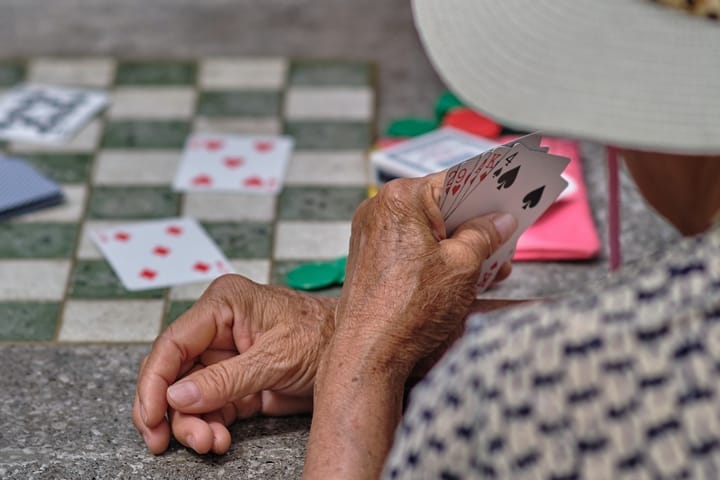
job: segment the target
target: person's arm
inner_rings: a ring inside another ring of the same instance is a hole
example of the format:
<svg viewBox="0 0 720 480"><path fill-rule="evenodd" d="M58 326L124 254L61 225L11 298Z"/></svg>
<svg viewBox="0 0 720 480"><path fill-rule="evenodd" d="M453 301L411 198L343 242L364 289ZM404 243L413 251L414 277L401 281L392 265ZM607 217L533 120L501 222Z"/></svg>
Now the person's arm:
<svg viewBox="0 0 720 480"><path fill-rule="evenodd" d="M396 181L385 186L376 197L360 206L354 217L346 279L335 317L335 333L320 363L314 391L314 411L304 475L308 479L354 479L377 478L392 443L393 433L401 413L403 387L414 366L456 338L473 303L481 264L517 229L517 222L509 215L489 215L464 223L448 239L437 204L442 176L431 176L424 179Z"/></svg>

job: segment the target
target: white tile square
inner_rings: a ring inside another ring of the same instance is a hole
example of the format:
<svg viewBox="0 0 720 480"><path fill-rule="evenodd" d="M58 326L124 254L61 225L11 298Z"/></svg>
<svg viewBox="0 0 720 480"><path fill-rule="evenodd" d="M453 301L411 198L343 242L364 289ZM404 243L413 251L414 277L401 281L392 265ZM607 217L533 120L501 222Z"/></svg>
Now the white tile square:
<svg viewBox="0 0 720 480"><path fill-rule="evenodd" d="M81 218L84 210L87 193L87 186L78 184L65 184L61 186L66 199L63 204L33 212L19 216L15 221L24 223L33 222L78 222Z"/></svg>
<svg viewBox="0 0 720 480"><path fill-rule="evenodd" d="M109 117L116 120L136 119L141 120L156 120L189 119L194 113L196 93L192 88L165 87L156 88L118 88L113 92L109 111Z"/></svg>
<svg viewBox="0 0 720 480"><path fill-rule="evenodd" d="M200 66L199 83L201 89L208 90L231 90L254 89L281 90L284 86L287 74L288 65L287 60L280 58L210 58L202 61Z"/></svg>
<svg viewBox="0 0 720 480"><path fill-rule="evenodd" d="M253 260L229 260L236 274L242 275L258 283L265 284L269 284L270 274L270 261L261 259ZM170 297L173 300L197 300L210 284L212 282L197 283L180 285L171 288Z"/></svg>
<svg viewBox="0 0 720 480"><path fill-rule="evenodd" d="M98 118L88 123L85 127L80 130L76 136L66 143L52 144L36 144L15 142L11 143L10 148L12 152L22 153L29 152L44 152L65 153L69 152L80 153L84 153L93 152L97 147L102 128L101 122Z"/></svg>
<svg viewBox="0 0 720 480"><path fill-rule="evenodd" d="M151 150L117 150L102 150L97 157L94 175L94 184L99 185L166 185L172 183L182 154L181 150L169 150L165 151Z"/></svg>
<svg viewBox="0 0 720 480"><path fill-rule="evenodd" d="M270 194L257 194L210 192L186 192L183 199L182 214L203 221L255 221L268 222L274 219L277 197Z"/></svg>
<svg viewBox="0 0 720 480"><path fill-rule="evenodd" d="M277 223L274 254L277 260L317 259L321 260L328 259L333 259L348 254L351 227L351 222L303 222L281 221Z"/></svg>
<svg viewBox="0 0 720 480"><path fill-rule="evenodd" d="M368 184L367 171L367 159L364 151L332 151L328 152L302 151L296 151L291 158L286 175L285 184L289 185L338 186L364 186Z"/></svg>
<svg viewBox="0 0 720 480"><path fill-rule="evenodd" d="M163 300L125 300L105 301L83 300L67 300L64 310L58 340L62 342L149 342L155 339L160 332L163 313Z"/></svg>
<svg viewBox="0 0 720 480"><path fill-rule="evenodd" d="M51 260L23 259L21 260L0 260L0 300L25 300L48 301L58 301L63 298L70 270L70 260Z"/></svg>
<svg viewBox="0 0 720 480"><path fill-rule="evenodd" d="M360 88L342 87L294 87L289 89L284 103L285 115L288 120L322 120L371 121L373 114L373 93L371 89L364 87Z"/></svg>
<svg viewBox="0 0 720 480"><path fill-rule="evenodd" d="M73 59L47 58L38 58L30 63L28 75L29 82L78 87L105 88L111 85L115 71L115 63L112 59L100 58L77 58Z"/></svg>
<svg viewBox="0 0 720 480"><path fill-rule="evenodd" d="M217 118L200 116L194 120L193 133L209 133L228 134L251 135L279 135L282 131L282 126L279 118L275 117L254 117L250 118L246 117L225 117Z"/></svg>

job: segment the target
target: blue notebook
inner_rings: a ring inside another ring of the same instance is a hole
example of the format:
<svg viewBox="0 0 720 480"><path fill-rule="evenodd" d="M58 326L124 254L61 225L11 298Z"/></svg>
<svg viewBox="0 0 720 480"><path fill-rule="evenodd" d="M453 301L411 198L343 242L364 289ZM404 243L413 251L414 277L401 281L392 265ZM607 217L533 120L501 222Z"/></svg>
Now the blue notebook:
<svg viewBox="0 0 720 480"><path fill-rule="evenodd" d="M0 220L35 210L52 206L62 203L64 194L58 185L43 175L26 162L18 159L0 156Z"/></svg>

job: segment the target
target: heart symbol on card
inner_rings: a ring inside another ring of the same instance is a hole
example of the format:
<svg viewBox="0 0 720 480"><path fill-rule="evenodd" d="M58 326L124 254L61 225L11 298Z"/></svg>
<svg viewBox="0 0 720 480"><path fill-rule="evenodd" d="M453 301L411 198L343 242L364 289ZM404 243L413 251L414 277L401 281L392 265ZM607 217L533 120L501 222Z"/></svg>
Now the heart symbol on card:
<svg viewBox="0 0 720 480"><path fill-rule="evenodd" d="M223 162L226 167L230 169L232 169L240 167L244 165L245 161L243 157L226 157Z"/></svg>
<svg viewBox="0 0 720 480"><path fill-rule="evenodd" d="M205 143L205 148L210 151L215 151L219 150L224 147L223 146L223 141L221 140L207 140Z"/></svg>
<svg viewBox="0 0 720 480"><path fill-rule="evenodd" d="M201 273L205 273L209 271L211 267L207 263L201 262L196 262L193 266L193 270Z"/></svg>
<svg viewBox="0 0 720 480"><path fill-rule="evenodd" d="M121 231L116 233L115 233L114 237L117 241L124 242L128 241L130 238L130 234L126 232Z"/></svg>
<svg viewBox="0 0 720 480"><path fill-rule="evenodd" d="M273 143L269 141L257 141L255 144L255 149L259 152L267 152L272 150L273 148Z"/></svg>
<svg viewBox="0 0 720 480"><path fill-rule="evenodd" d="M170 253L170 249L168 247L162 246L156 246L153 250L153 254L159 256L166 256Z"/></svg>
<svg viewBox="0 0 720 480"><path fill-rule="evenodd" d="M148 268L144 268L146 269L141 270L139 274L140 277L145 279L148 280L152 280L157 276L157 272L154 270Z"/></svg>
<svg viewBox="0 0 720 480"><path fill-rule="evenodd" d="M211 177L207 175L202 174L194 177L191 181L192 185L197 186L208 186L212 184L212 179Z"/></svg>
<svg viewBox="0 0 720 480"><path fill-rule="evenodd" d="M249 187L259 187L263 186L264 182L263 181L260 177L256 176L252 176L244 179L243 184L244 186Z"/></svg>
<svg viewBox="0 0 720 480"><path fill-rule="evenodd" d="M455 195L461 187L461 184L457 184L453 186L452 190L452 194Z"/></svg>
<svg viewBox="0 0 720 480"><path fill-rule="evenodd" d="M183 233L183 229L181 227L172 225L174 226L168 226L165 231L166 233L170 235L177 236L181 235Z"/></svg>

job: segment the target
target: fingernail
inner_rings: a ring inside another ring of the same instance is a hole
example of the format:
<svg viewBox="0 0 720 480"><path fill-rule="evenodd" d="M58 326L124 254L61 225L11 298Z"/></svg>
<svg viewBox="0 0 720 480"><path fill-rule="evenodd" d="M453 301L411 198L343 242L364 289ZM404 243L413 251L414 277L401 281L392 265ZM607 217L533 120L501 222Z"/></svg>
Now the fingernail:
<svg viewBox="0 0 720 480"><path fill-rule="evenodd" d="M188 435L185 440L187 445L194 450L197 450L195 445L195 441L193 436L192 435Z"/></svg>
<svg viewBox="0 0 720 480"><path fill-rule="evenodd" d="M513 215L506 213L496 215L491 219L497 231L501 238L501 242L504 242L510 238L517 228L518 226L517 221Z"/></svg>
<svg viewBox="0 0 720 480"><path fill-rule="evenodd" d="M178 407L183 407L188 406L200 400L200 392L197 386L191 381L185 381L171 386L168 390L168 395L173 402Z"/></svg>
<svg viewBox="0 0 720 480"><path fill-rule="evenodd" d="M147 415L143 404L140 401L140 413L142 421L146 426L147 424Z"/></svg>

